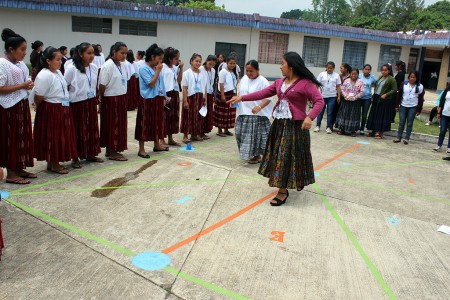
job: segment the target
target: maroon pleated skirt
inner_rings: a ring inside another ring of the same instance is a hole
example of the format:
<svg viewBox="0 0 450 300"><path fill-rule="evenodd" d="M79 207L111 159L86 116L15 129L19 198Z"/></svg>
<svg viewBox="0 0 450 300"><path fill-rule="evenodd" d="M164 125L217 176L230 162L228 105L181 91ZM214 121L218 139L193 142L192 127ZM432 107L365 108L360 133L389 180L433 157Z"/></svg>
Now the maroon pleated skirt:
<svg viewBox="0 0 450 300"><path fill-rule="evenodd" d="M98 102L96 98L94 98L83 101L71 103L72 112L74 119L74 123L77 145L78 154L80 159L85 159L95 157L101 152L97 107Z"/></svg>
<svg viewBox="0 0 450 300"><path fill-rule="evenodd" d="M43 101L37 108L34 127L34 138L35 156L38 161L57 162L62 162L69 161L78 157L73 117L71 108L63 106L61 103L51 103Z"/></svg>
<svg viewBox="0 0 450 300"><path fill-rule="evenodd" d="M204 134L203 133L204 118L200 115L199 111L202 107L204 103L203 93L197 93L189 97L188 96L189 109L184 109L184 106L182 111L181 128L181 132L185 134L198 135Z"/></svg>
<svg viewBox="0 0 450 300"><path fill-rule="evenodd" d="M204 119L203 133L209 133L212 131L214 123L214 95L212 94L207 94L207 114L205 117L201 117Z"/></svg>
<svg viewBox="0 0 450 300"><path fill-rule="evenodd" d="M135 131L135 139L141 141L157 141L164 138L166 130L165 128L164 111L164 106L165 96L158 96L151 99L146 99L140 98L138 108Z"/></svg>
<svg viewBox="0 0 450 300"><path fill-rule="evenodd" d="M12 107L7 109L0 106L0 166L14 170L20 170L34 166L34 150L31 119L29 104L29 100L22 100Z"/></svg>
<svg viewBox="0 0 450 300"><path fill-rule="evenodd" d="M138 85L139 79L133 76L132 76L128 82L127 96L128 100L128 109L129 111L134 110L138 107L139 94Z"/></svg>
<svg viewBox="0 0 450 300"><path fill-rule="evenodd" d="M36 68L32 68L31 76L31 80L34 82L36 78L38 73L38 69Z"/></svg>
<svg viewBox="0 0 450 300"><path fill-rule="evenodd" d="M165 106L165 117L166 135L176 134L180 132L180 101L179 92L175 91L169 91L171 92L167 92L167 97L171 97L171 101Z"/></svg>
<svg viewBox="0 0 450 300"><path fill-rule="evenodd" d="M127 149L127 108L128 104L126 95L119 95L121 96L103 97L101 103L100 118L100 147L107 147L107 148L117 152L121 152Z"/></svg>
<svg viewBox="0 0 450 300"><path fill-rule="evenodd" d="M236 108L230 108L230 105L221 101L217 100L214 105L214 126L224 129L234 128L235 124L236 116ZM226 101L230 100L235 95L233 91L225 92ZM216 94L219 100L221 96L220 93Z"/></svg>

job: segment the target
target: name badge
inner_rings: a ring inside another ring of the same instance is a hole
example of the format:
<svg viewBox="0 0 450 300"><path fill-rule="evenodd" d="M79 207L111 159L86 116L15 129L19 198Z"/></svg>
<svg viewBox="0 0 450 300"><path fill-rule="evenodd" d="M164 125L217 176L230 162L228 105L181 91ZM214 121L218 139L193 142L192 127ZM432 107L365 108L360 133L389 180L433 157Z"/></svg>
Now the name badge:
<svg viewBox="0 0 450 300"><path fill-rule="evenodd" d="M194 91L196 92L194 93L199 93L200 92L200 88L196 87L195 87Z"/></svg>
<svg viewBox="0 0 450 300"><path fill-rule="evenodd" d="M239 107L238 103L236 103L232 106L235 108L238 108Z"/></svg>
<svg viewBox="0 0 450 300"><path fill-rule="evenodd" d="M126 85L126 81L123 77L121 80L123 86L124 85L125 86Z"/></svg>
<svg viewBox="0 0 450 300"><path fill-rule="evenodd" d="M349 93L349 97L354 97L356 95L353 93Z"/></svg>
<svg viewBox="0 0 450 300"><path fill-rule="evenodd" d="M162 96L163 94L163 90L161 89L160 88L158 92L159 96Z"/></svg>
<svg viewBox="0 0 450 300"><path fill-rule="evenodd" d="M93 91L89 91L88 93L87 91L87 95L88 99L94 98L95 97L95 93Z"/></svg>
<svg viewBox="0 0 450 300"><path fill-rule="evenodd" d="M68 99L63 98L61 101L62 102L62 106L68 106L66 107L70 106L70 103Z"/></svg>

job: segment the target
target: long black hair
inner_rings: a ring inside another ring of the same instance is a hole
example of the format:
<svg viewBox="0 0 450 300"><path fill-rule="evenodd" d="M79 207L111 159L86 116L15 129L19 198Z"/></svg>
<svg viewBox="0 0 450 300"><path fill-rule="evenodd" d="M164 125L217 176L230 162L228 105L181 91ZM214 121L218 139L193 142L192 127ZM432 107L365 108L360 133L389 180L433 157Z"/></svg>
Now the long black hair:
<svg viewBox="0 0 450 300"><path fill-rule="evenodd" d="M418 76L420 76L418 71L416 70L414 70L410 72L408 76L408 81L412 73L413 74L414 74L416 78L416 82L415 84L416 86L415 93L419 93L420 77Z"/></svg>
<svg viewBox="0 0 450 300"><path fill-rule="evenodd" d="M204 63L203 62L203 66L206 66L206 63L210 61L214 61L217 65L217 57L214 55L208 55Z"/></svg>
<svg viewBox="0 0 450 300"><path fill-rule="evenodd" d="M42 69L47 68L49 68L49 64L47 63L47 59L49 60L53 60L58 53L60 53L59 49L55 48L56 47L49 46L42 52L41 61L38 70L38 74Z"/></svg>
<svg viewBox="0 0 450 300"><path fill-rule="evenodd" d="M82 73L86 73L85 67L84 67L82 59L82 54L86 52L92 45L90 43L84 42L77 46L76 45L75 51L72 57L72 60L75 67Z"/></svg>
<svg viewBox="0 0 450 300"><path fill-rule="evenodd" d="M393 76L392 65L388 63L389 64L386 64L382 65L381 70L384 66L385 67L388 69L388 75Z"/></svg>
<svg viewBox="0 0 450 300"><path fill-rule="evenodd" d="M246 65L246 66L250 66L254 68L255 70L259 71L259 65L258 61L254 60L251 60L247 62Z"/></svg>
<svg viewBox="0 0 450 300"><path fill-rule="evenodd" d="M230 54L226 59L226 63L228 68L228 62L232 60L234 60L236 63L237 66L237 58L234 54L233 56L230 52ZM237 79L238 78L237 69L237 67L236 67L233 69L228 71L232 71L235 75Z"/></svg>
<svg viewBox="0 0 450 300"><path fill-rule="evenodd" d="M321 87L322 85L316 78L312 72L306 67L304 62L300 55L298 53L294 52L287 52L283 57L286 62L287 62L288 66L292 68L294 73L295 74L299 77L302 78L307 79L313 82L317 87Z"/></svg>
<svg viewBox="0 0 450 300"><path fill-rule="evenodd" d="M94 48L94 55L97 56L101 56L97 46L99 45L93 44L92 43L92 47Z"/></svg>
<svg viewBox="0 0 450 300"><path fill-rule="evenodd" d="M343 68L347 70L348 74L350 74L352 70L352 68L349 64L345 63L344 62L341 66L345 67Z"/></svg>
<svg viewBox="0 0 450 300"><path fill-rule="evenodd" d="M10 49L14 50L18 48L24 43L26 43L26 40L21 36L17 34L9 28L5 28L2 32L1 37L2 39L5 43L5 49L6 53L10 53Z"/></svg>
<svg viewBox="0 0 450 300"><path fill-rule="evenodd" d="M167 65L169 65L171 60L176 57L176 56L180 54L179 50L172 47L169 47L165 49L164 54L163 62Z"/></svg>
<svg viewBox="0 0 450 300"><path fill-rule="evenodd" d="M109 54L106 60L107 60L111 58L112 59L114 55L114 53L120 51L120 49L128 46L125 43L121 42L117 42L111 46ZM98 44L97 47L99 46Z"/></svg>
<svg viewBox="0 0 450 300"><path fill-rule="evenodd" d="M127 56L126 59L129 63L133 63L135 61L134 54L133 50L129 49L127 52Z"/></svg>
<svg viewBox="0 0 450 300"><path fill-rule="evenodd" d="M401 71L405 72L406 70L406 66L405 62L404 62L400 60L401 61L397 61L395 64L395 67L396 65L399 69L400 68L399 72Z"/></svg>
<svg viewBox="0 0 450 300"><path fill-rule="evenodd" d="M37 51L37 49L43 45L44 45L42 41L36 40L35 42L31 44L31 48L36 51Z"/></svg>
<svg viewBox="0 0 450 300"><path fill-rule="evenodd" d="M370 70L372 70L372 66L369 64L365 64L363 67L364 70L367 66L368 68L369 66Z"/></svg>
<svg viewBox="0 0 450 300"><path fill-rule="evenodd" d="M160 48L156 43L154 44L153 44L146 50L145 55L145 60L146 62L150 62L152 58L152 56L157 56L164 55L164 52L162 48Z"/></svg>
<svg viewBox="0 0 450 300"><path fill-rule="evenodd" d="M139 55L143 60L145 56L145 51L137 51L137 55Z"/></svg>

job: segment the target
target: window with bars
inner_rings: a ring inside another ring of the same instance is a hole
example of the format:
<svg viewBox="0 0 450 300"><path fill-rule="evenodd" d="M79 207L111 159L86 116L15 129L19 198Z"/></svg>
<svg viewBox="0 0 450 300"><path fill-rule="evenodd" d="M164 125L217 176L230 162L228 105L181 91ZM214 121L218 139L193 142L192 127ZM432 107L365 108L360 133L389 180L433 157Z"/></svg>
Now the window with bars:
<svg viewBox="0 0 450 300"><path fill-rule="evenodd" d="M306 36L304 37L303 52L303 58L307 67L325 67L328 60L328 55L329 49L330 39L326 38L313 37Z"/></svg>
<svg viewBox="0 0 450 300"><path fill-rule="evenodd" d="M408 73L417 69L417 63L419 59L419 55L420 49L418 48L411 48L409 57L408 62L407 71Z"/></svg>
<svg viewBox="0 0 450 300"><path fill-rule="evenodd" d="M72 16L72 32L82 32L99 33L103 33L112 34L112 18L102 18L88 17L84 17Z"/></svg>
<svg viewBox="0 0 450 300"><path fill-rule="evenodd" d="M287 52L289 40L289 34L276 33L268 32L260 32L259 46L258 55L258 60L260 63L275 64L281 64L282 56Z"/></svg>
<svg viewBox="0 0 450 300"><path fill-rule="evenodd" d="M344 49L343 54L342 63L346 63L348 64L353 68L357 68L361 70L365 64L367 47L367 43L363 42L347 41L347 39L344 43Z"/></svg>
<svg viewBox="0 0 450 300"><path fill-rule="evenodd" d="M381 67L385 64L391 63L389 64L394 65L396 61L400 61L401 51L401 47L399 46L383 45L381 45L380 50L378 66L378 70L381 71Z"/></svg>
<svg viewBox="0 0 450 300"><path fill-rule="evenodd" d="M121 18L119 25L119 34L126 35L149 36L157 36L157 22L144 21L130 20L122 20Z"/></svg>

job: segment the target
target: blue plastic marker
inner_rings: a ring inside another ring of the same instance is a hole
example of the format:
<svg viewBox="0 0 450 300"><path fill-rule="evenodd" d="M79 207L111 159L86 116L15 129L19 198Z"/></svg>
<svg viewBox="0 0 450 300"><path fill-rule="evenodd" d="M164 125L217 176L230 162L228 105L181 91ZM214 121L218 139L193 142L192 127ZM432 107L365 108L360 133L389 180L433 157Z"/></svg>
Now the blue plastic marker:
<svg viewBox="0 0 450 300"><path fill-rule="evenodd" d="M238 108L239 107L238 103L236 103L232 106L235 108Z"/></svg>
<svg viewBox="0 0 450 300"><path fill-rule="evenodd" d="M400 219L396 218L396 216L392 216L394 217L389 217L388 220L389 224L393 227L394 227L394 228L398 226L400 222Z"/></svg>
<svg viewBox="0 0 450 300"><path fill-rule="evenodd" d="M314 172L315 177L320 177L320 173L316 172Z"/></svg>
<svg viewBox="0 0 450 300"><path fill-rule="evenodd" d="M369 145L370 143L371 142L363 141L359 141L356 143L363 145Z"/></svg>
<svg viewBox="0 0 450 300"><path fill-rule="evenodd" d="M141 269L147 270L150 271L154 271L163 269L171 263L171 259L168 255L158 252L143 252L143 253L136 255L132 260L132 264Z"/></svg>
<svg viewBox="0 0 450 300"><path fill-rule="evenodd" d="M0 200L2 199L6 199L10 196L10 192L0 190Z"/></svg>
<svg viewBox="0 0 450 300"><path fill-rule="evenodd" d="M344 162L343 165L346 166L351 166L352 164L353 163Z"/></svg>
<svg viewBox="0 0 450 300"><path fill-rule="evenodd" d="M188 201L192 200L193 198L186 196L178 200L175 201L180 204L184 204Z"/></svg>

